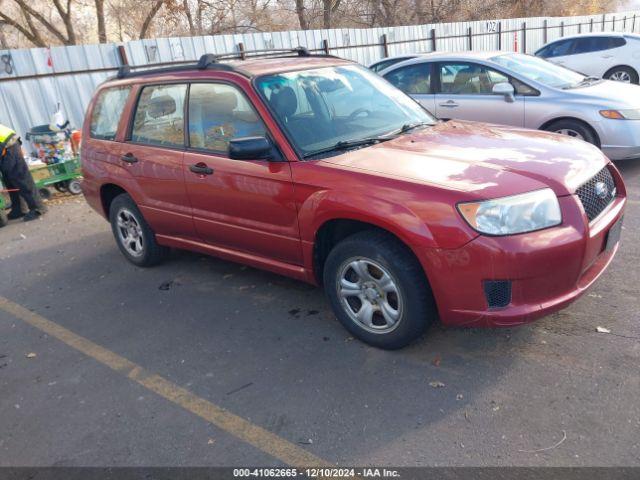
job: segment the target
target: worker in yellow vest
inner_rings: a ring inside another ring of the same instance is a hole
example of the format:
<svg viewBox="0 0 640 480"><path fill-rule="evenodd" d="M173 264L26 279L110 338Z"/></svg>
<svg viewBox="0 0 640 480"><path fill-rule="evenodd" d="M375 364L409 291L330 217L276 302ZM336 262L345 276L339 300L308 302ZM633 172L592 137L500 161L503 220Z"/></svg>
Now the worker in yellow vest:
<svg viewBox="0 0 640 480"><path fill-rule="evenodd" d="M3 177L5 186L9 191L11 202L11 211L8 216L10 220L24 217L24 221L35 220L47 211L44 206L22 153L21 141L16 132L0 123L0 172ZM28 212L24 212L22 200L28 208Z"/></svg>

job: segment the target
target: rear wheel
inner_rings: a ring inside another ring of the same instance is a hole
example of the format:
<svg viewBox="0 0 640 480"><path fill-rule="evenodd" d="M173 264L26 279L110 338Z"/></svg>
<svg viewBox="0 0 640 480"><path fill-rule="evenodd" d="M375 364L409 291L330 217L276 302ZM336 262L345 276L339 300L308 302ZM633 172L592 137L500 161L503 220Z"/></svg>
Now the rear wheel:
<svg viewBox="0 0 640 480"><path fill-rule="evenodd" d="M626 83L639 84L639 77L637 72L633 68L624 66L619 66L611 69L605 73L604 78L615 81Z"/></svg>
<svg viewBox="0 0 640 480"><path fill-rule="evenodd" d="M366 231L348 237L333 248L326 261L324 269L324 287L335 314L346 329L357 338L371 345L386 349L395 349L403 347L420 336L437 314L430 289L421 267L413 255L404 245L387 233Z"/></svg>
<svg viewBox="0 0 640 480"><path fill-rule="evenodd" d="M134 201L128 194L121 194L115 198L111 204L109 217L115 239L123 255L133 264L144 267L160 263L167 256L168 248L162 246L157 243L154 233L148 225Z"/></svg>
<svg viewBox="0 0 640 480"><path fill-rule="evenodd" d="M579 121L570 119L562 119L554 122L547 126L545 130L579 139L595 145L597 146L597 138L593 131L585 124Z"/></svg>

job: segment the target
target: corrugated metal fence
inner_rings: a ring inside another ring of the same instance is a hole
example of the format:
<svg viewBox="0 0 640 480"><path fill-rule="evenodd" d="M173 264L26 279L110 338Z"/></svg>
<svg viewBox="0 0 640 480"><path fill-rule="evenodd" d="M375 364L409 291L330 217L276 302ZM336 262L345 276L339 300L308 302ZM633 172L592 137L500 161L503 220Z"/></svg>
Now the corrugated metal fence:
<svg viewBox="0 0 640 480"><path fill-rule="evenodd" d="M476 50L500 50L532 53L546 42L564 36L582 32L618 31L640 32L640 12L626 12L607 15L496 20L366 29L345 29L273 32L246 34L152 39L133 41L121 45L113 44L42 48L0 51L0 123L11 126L23 135L33 126L48 123L56 105L60 103L63 112L74 127L81 127L85 110L95 88L116 70L124 62L136 67L177 63L196 60L204 53L241 53L253 50L305 47L313 51L324 51L357 61L366 65L384 57L413 52Z"/></svg>

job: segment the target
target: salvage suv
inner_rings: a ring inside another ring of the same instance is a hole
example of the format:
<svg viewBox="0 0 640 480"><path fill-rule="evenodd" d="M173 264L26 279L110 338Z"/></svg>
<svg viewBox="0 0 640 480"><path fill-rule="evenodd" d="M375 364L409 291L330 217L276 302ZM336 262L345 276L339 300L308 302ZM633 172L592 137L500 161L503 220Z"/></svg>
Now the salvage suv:
<svg viewBox="0 0 640 480"><path fill-rule="evenodd" d="M83 133L84 193L90 205L109 220L122 255L140 267L160 262L171 248L187 249L250 265L323 286L337 317L354 336L370 344L389 349L402 347L417 337L438 317L444 324L462 326L514 326L563 308L584 292L608 266L618 248L626 194L619 170L594 146L562 135L462 121L438 122L415 101L373 73L349 61L296 49L279 57L226 61L206 54L194 65L134 72L125 69L99 87L89 107Z"/></svg>

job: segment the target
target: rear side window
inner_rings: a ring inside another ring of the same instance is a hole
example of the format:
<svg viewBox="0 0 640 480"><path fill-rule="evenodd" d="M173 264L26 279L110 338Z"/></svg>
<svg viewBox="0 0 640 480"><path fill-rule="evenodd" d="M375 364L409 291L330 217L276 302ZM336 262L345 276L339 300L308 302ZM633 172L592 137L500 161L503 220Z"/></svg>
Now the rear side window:
<svg viewBox="0 0 640 480"><path fill-rule="evenodd" d="M579 38L575 40L575 46L572 53L576 54L580 54L593 52L606 50L626 45L624 38L610 37L599 37L595 36L593 37L589 37Z"/></svg>
<svg viewBox="0 0 640 480"><path fill-rule="evenodd" d="M244 137L265 136L266 130L262 122L245 96L235 87L225 84L205 83L207 84L192 84L190 88L189 101L189 138L191 147L227 153L230 140Z"/></svg>
<svg viewBox="0 0 640 480"><path fill-rule="evenodd" d="M432 93L431 88L430 64L424 63L419 63L397 69L385 75L385 79L404 92L408 94L428 94Z"/></svg>
<svg viewBox="0 0 640 480"><path fill-rule="evenodd" d="M144 87L140 95L136 109L131 137L132 142L153 145L179 147L184 146L184 109L187 87L184 83L174 85L158 85Z"/></svg>
<svg viewBox="0 0 640 480"><path fill-rule="evenodd" d="M114 140L116 135L120 119L130 92L131 86L109 88L101 91L96 101L92 114L90 125L90 137L93 138L107 140Z"/></svg>

